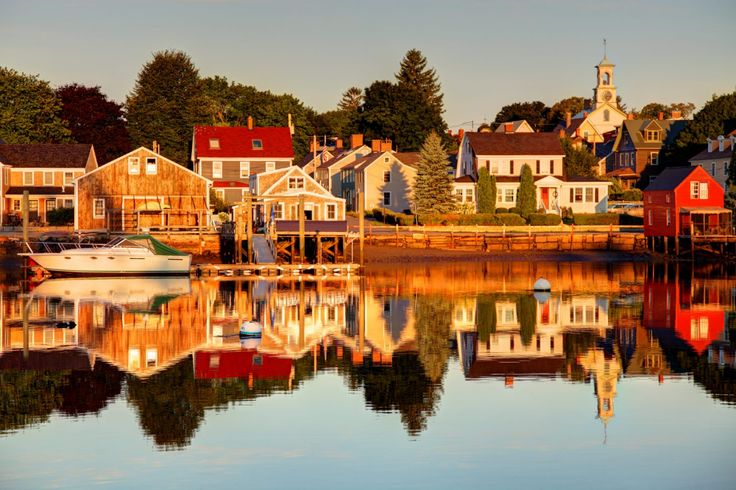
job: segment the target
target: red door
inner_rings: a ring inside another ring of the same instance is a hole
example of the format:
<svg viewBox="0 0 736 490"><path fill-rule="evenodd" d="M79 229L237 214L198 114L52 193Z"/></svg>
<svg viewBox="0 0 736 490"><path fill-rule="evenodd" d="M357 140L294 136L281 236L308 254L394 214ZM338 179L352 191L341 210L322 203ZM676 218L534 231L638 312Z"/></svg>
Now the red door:
<svg viewBox="0 0 736 490"><path fill-rule="evenodd" d="M549 188L541 188L541 198L545 209L549 209Z"/></svg>

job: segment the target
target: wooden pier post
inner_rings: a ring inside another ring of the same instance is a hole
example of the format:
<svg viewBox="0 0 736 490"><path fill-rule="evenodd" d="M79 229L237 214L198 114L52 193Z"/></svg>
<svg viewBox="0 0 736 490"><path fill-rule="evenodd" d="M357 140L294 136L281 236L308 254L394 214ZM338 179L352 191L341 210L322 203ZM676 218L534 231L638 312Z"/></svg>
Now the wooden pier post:
<svg viewBox="0 0 736 490"><path fill-rule="evenodd" d="M359 225L359 263L362 267L364 264L364 252L365 230L365 205L362 191L357 194L358 203ZM352 257L351 260L355 260Z"/></svg>
<svg viewBox="0 0 736 490"><path fill-rule="evenodd" d="M247 252L247 259L249 264L253 264L253 210L252 199L250 195L247 195L245 199L246 223Z"/></svg>
<svg viewBox="0 0 736 490"><path fill-rule="evenodd" d="M299 196L298 206L299 220L299 263L304 263L305 255L305 221L304 196L303 194Z"/></svg>
<svg viewBox="0 0 736 490"><path fill-rule="evenodd" d="M25 190L27 191L23 191L22 200L22 217L23 239L24 243L29 241L29 191Z"/></svg>

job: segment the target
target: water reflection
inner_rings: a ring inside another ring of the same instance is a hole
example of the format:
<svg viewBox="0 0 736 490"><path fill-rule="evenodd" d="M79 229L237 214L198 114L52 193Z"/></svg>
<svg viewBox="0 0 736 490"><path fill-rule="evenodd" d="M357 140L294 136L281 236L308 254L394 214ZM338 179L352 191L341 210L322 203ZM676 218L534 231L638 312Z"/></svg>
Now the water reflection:
<svg viewBox="0 0 736 490"><path fill-rule="evenodd" d="M511 390L519 380L564 380L575 383L591 383L595 415L606 425L614 418L619 384L628 377L652 377L662 383L672 376L688 375L716 399L732 404L736 393L733 324L735 281L729 271L707 271L640 264L506 263L403 268L375 268L364 278L266 279L190 281L182 278L49 280L22 295L13 282L0 288L0 408L0 430L7 433L47 421L54 411L71 416L97 413L122 395L136 413L142 430L161 449L183 448L192 442L208 411L304 388L309 380L324 371L337 372L351 390L361 391L367 406L377 412L398 412L407 433L416 436L428 427L443 395L449 363L457 362L466 380L498 380ZM251 320L262 323L261 338L240 339L239 324ZM531 294L530 285L542 274L554 285L551 294ZM476 383L474 389L485 390L485 383Z"/></svg>

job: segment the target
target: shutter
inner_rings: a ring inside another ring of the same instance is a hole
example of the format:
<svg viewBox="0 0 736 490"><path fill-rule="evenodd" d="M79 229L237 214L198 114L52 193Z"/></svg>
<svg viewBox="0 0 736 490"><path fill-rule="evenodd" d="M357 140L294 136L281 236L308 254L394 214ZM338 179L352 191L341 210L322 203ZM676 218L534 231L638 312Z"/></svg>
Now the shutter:
<svg viewBox="0 0 736 490"><path fill-rule="evenodd" d="M569 197L570 203L572 203L574 202L574 188L570 188L570 199Z"/></svg>
<svg viewBox="0 0 736 490"><path fill-rule="evenodd" d="M595 195L594 200L596 203L599 202L599 188L595 188Z"/></svg>

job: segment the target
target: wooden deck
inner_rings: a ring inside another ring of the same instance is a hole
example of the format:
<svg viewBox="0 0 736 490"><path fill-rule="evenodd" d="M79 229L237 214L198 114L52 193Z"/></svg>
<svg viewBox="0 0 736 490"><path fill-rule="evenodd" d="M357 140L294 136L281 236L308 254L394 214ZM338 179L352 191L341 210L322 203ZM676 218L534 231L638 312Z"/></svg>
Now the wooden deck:
<svg viewBox="0 0 736 490"><path fill-rule="evenodd" d="M191 277L236 276L348 276L358 274L361 267L357 264L344 264L200 264L192 266L190 271Z"/></svg>

